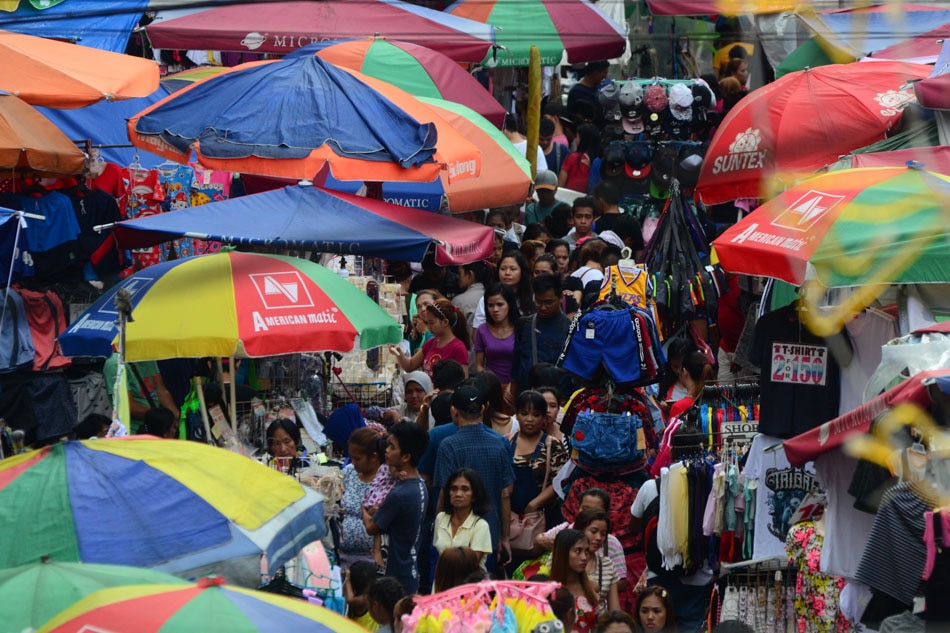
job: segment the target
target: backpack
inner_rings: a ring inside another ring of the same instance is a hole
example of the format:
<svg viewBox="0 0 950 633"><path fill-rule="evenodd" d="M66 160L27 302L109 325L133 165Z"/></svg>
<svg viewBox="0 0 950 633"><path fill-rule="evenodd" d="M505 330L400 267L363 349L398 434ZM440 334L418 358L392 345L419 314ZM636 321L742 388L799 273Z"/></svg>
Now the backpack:
<svg viewBox="0 0 950 633"><path fill-rule="evenodd" d="M651 571L660 576L688 576L694 574L698 568L692 563L677 565L671 570L665 569L662 565L662 557L657 545L657 539L658 521L660 509L660 487L658 479L656 483L657 495L647 506L641 520L642 541L647 567Z"/></svg>

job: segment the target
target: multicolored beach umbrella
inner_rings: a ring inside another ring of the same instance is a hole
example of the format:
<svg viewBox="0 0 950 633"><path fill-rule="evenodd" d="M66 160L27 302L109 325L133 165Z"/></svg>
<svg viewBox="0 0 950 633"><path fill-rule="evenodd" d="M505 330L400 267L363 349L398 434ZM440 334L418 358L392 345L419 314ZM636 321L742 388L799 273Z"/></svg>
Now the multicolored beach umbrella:
<svg viewBox="0 0 950 633"><path fill-rule="evenodd" d="M0 568L39 562L44 556L52 560L150 567L173 574L241 556L266 553L271 569L277 569L310 542L324 536L323 497L291 478L251 459L223 449L195 442L136 437L91 441L70 441L0 460L0 541L16 545L0 549Z"/></svg>
<svg viewBox="0 0 950 633"><path fill-rule="evenodd" d="M827 287L854 286L873 284L944 282L950 263L950 177L919 169L906 167L853 168L829 172L804 181L764 204L722 234L712 243L723 267L732 272L777 278L799 286L812 276Z"/></svg>
<svg viewBox="0 0 950 633"><path fill-rule="evenodd" d="M222 578L201 578L197 583L184 587L173 585L148 585L120 587L102 590L87 597L61 613L39 630L44 633L134 630L139 633L166 633L188 631L243 633L290 631L306 631L310 633L366 633L359 624L327 609L287 597L225 585Z"/></svg>
<svg viewBox="0 0 950 633"><path fill-rule="evenodd" d="M60 338L64 354L71 356L110 356L117 336L115 294L121 288L132 294L132 320L126 326L126 361L195 357L257 357L290 353L352 350L357 336L362 350L402 340L401 326L385 311L352 284L320 265L300 258L231 251L167 262L144 269L125 279L86 310Z"/></svg>
<svg viewBox="0 0 950 633"><path fill-rule="evenodd" d="M542 66L555 66L561 63L563 55L566 51L568 62L575 63L617 58L623 54L626 46L625 28L615 22L594 4L586 0L459 0L445 10L452 15L485 23L495 27L495 48L489 51L481 64L490 67L527 67L531 46L537 46L540 52Z"/></svg>

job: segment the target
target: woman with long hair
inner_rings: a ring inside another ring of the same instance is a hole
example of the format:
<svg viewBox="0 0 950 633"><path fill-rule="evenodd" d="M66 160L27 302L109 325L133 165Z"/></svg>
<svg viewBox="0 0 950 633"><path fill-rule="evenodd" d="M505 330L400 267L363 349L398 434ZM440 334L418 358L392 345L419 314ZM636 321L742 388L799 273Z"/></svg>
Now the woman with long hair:
<svg viewBox="0 0 950 633"><path fill-rule="evenodd" d="M550 568L550 578L558 582L574 596L575 620L573 631L578 632L592 631L596 625L598 597L597 591L586 572L590 557L590 547L587 537L583 532L573 529L565 529L559 533L555 539Z"/></svg>
<svg viewBox="0 0 950 633"><path fill-rule="evenodd" d="M523 255L517 251L508 251L501 257L496 271L499 282L509 286L514 294L517 304L519 313L523 316L535 313L534 297L531 288L531 281L532 277L530 269ZM476 329L486 321L485 297L478 303L473 321L473 327Z"/></svg>
<svg viewBox="0 0 950 633"><path fill-rule="evenodd" d="M616 610L620 609L619 592L619 578L613 562L607 555L607 538L610 532L610 520L606 512L600 510L590 509L579 512L574 523L574 529L581 531L587 536L591 555L588 563L587 574L597 589L599 598L598 607L598 616L610 610Z"/></svg>
<svg viewBox="0 0 950 633"><path fill-rule="evenodd" d="M646 588L640 593L637 608L634 614L634 618L642 633L676 633L677 629L672 596L668 590L655 584Z"/></svg>
<svg viewBox="0 0 950 633"><path fill-rule="evenodd" d="M483 423L493 430L509 439L520 429L517 419L511 413L513 409L513 399L509 399L510 391L505 391L498 376L492 371L487 369L479 373L475 378L487 401L483 414Z"/></svg>
<svg viewBox="0 0 950 633"><path fill-rule="evenodd" d="M468 355L469 340L468 327L463 313L447 299L440 298L425 307L423 315L425 323L433 338L425 342L419 350L411 356L406 356L400 346L390 345L390 352L396 357L397 363L403 371L408 372L421 368L431 377L433 365L439 361L450 359L455 360L461 364L466 376L468 372L469 354Z"/></svg>
<svg viewBox="0 0 950 633"><path fill-rule="evenodd" d="M363 427L352 432L348 440L347 449L351 461L342 470L344 493L340 502L342 515L339 553L343 564L347 567L353 562L360 560L373 561L374 537L367 533L362 518L362 504L385 458L386 436L373 428Z"/></svg>
<svg viewBox="0 0 950 633"><path fill-rule="evenodd" d="M577 127L577 149L565 158L558 176L558 186L583 193L588 193L590 170L593 161L600 156L600 132L596 126L588 122Z"/></svg>
<svg viewBox="0 0 950 633"><path fill-rule="evenodd" d="M443 296L438 290L432 289L424 289L413 295L410 304L411 319L409 329L406 337L410 345L410 355L414 355L419 349L423 343L432 338L432 334L428 330L425 324L424 319L425 308Z"/></svg>
<svg viewBox="0 0 950 633"><path fill-rule="evenodd" d="M515 327L520 315L516 299L510 287L501 283L495 283L485 294L486 321L476 329L474 346L476 371L480 372L488 368L497 375L505 389L511 381L512 366L514 361Z"/></svg>
<svg viewBox="0 0 950 633"><path fill-rule="evenodd" d="M693 350L684 356L678 378L686 390L686 395L675 402L670 408L670 417L679 417L691 407L701 397L706 383L716 380L716 371L704 353L698 350Z"/></svg>
<svg viewBox="0 0 950 633"><path fill-rule="evenodd" d="M438 593L465 584L470 576L481 571L484 564L484 557L481 553L477 552L466 546L454 546L446 549L442 552L435 567L433 579L433 592Z"/></svg>
<svg viewBox="0 0 950 633"><path fill-rule="evenodd" d="M483 517L491 510L486 490L481 478L476 471L468 468L460 468L450 475L446 484L446 498L450 509L439 513L435 518L433 544L440 556L449 548L462 546L470 548L479 554L481 569L485 568L486 557L492 553L492 544L489 524Z"/></svg>

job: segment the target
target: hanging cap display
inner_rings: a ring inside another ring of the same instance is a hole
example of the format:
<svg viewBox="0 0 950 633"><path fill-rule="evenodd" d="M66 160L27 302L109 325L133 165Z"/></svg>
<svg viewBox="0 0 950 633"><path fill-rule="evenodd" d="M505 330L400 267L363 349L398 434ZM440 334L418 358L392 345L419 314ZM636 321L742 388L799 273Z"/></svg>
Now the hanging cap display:
<svg viewBox="0 0 950 633"><path fill-rule="evenodd" d="M631 80L626 82L620 90L619 97L620 106L625 109L630 108L637 108L643 103L643 91L640 85L635 81Z"/></svg>
<svg viewBox="0 0 950 633"><path fill-rule="evenodd" d="M692 111L693 97L692 90L686 84L675 84L670 88L669 99L669 104L670 110L674 118L680 121L687 121L692 119Z"/></svg>
<svg viewBox="0 0 950 633"><path fill-rule="evenodd" d="M644 95L644 101L648 109L654 113L658 113L664 110L668 104L668 97L663 87L658 84L652 84L646 88Z"/></svg>

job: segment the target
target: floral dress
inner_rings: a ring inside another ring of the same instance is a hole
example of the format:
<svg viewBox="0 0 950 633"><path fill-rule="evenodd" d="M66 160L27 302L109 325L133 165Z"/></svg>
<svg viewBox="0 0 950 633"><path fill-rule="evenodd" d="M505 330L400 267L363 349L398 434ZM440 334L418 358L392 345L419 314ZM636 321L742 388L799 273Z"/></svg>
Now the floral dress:
<svg viewBox="0 0 950 633"><path fill-rule="evenodd" d="M814 521L805 521L790 528L786 541L786 550L790 562L797 571L794 606L797 633L849 633L854 630L839 608L839 595L846 582L843 578L823 574L820 570L820 554L824 538L815 531Z"/></svg>
<svg viewBox="0 0 950 633"><path fill-rule="evenodd" d="M341 552L352 555L370 557L374 538L367 533L362 518L362 503L372 484L361 480L352 464L348 464L342 471L344 487L344 493L341 499L342 514L341 535L339 548Z"/></svg>

